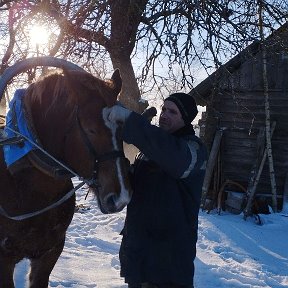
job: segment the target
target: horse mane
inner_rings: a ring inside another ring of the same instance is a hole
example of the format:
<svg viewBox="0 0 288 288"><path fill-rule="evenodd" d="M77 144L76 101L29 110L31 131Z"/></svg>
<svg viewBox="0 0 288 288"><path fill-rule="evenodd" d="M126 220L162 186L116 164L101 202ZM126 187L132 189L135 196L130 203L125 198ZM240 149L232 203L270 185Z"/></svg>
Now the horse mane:
<svg viewBox="0 0 288 288"><path fill-rule="evenodd" d="M41 103L45 100L43 98L48 96L50 98L51 104L49 105L53 106L59 97L66 91L66 88L63 84L64 79L64 75L62 70L56 69L58 70L51 71L41 76L33 83L29 86L27 90L27 94L29 99L29 102L37 102ZM49 93L46 92L49 91Z"/></svg>
<svg viewBox="0 0 288 288"><path fill-rule="evenodd" d="M45 102L46 112L50 110L54 105L60 101L65 106L75 105L75 97L69 94L74 94L80 91L83 96L88 90L88 95L91 94L90 91L94 91L94 93L100 96L107 106L111 106L115 104L111 102L112 97L107 97L110 92L114 90L115 85L113 80L101 80L87 72L73 70L69 71L65 71L57 69L42 76L28 87L26 95L26 102L29 106L33 103L37 102L41 104Z"/></svg>

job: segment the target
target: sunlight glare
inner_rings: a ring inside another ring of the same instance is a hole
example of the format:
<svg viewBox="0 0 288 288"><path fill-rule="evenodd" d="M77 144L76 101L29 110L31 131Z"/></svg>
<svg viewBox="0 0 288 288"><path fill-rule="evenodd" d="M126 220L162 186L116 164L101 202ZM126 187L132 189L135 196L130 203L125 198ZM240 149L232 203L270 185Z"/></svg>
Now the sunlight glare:
<svg viewBox="0 0 288 288"><path fill-rule="evenodd" d="M49 33L46 27L39 25L33 25L30 30L29 35L30 33L30 40L32 45L39 46L48 44L49 40Z"/></svg>

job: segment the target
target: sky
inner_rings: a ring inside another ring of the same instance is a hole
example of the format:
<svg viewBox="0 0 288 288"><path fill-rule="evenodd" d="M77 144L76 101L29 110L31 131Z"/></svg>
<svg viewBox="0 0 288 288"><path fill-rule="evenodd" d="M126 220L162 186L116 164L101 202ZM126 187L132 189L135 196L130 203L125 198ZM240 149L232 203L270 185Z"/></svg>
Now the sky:
<svg viewBox="0 0 288 288"><path fill-rule="evenodd" d="M287 206L282 213L260 215L264 225L256 225L253 218L248 218L245 222L242 214L237 215L223 212L219 216L214 210L209 214L204 211L200 211L199 218L199 230L198 235L195 279L195 288L277 288L288 287L288 211ZM55 288L128 288L120 276L120 265L118 255L121 239L120 232L124 223L126 209L116 214L105 215L100 212L95 198L90 193L85 201L87 189L83 188L77 192L77 204L80 208L75 214L67 233L65 248L50 276L49 286ZM14 277L16 288L24 288L26 276L29 266L29 260L24 260L17 265Z"/></svg>

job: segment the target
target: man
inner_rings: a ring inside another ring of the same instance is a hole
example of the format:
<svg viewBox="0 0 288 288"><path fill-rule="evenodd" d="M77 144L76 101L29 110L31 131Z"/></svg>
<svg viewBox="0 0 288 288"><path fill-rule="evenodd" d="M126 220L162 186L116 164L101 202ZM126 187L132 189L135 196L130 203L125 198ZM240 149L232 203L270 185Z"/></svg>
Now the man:
<svg viewBox="0 0 288 288"><path fill-rule="evenodd" d="M190 95L183 93L175 93L165 99L159 119L159 127L152 125L143 116L119 106L112 107L107 118L113 122L123 121L124 125L123 130L123 141L136 146L141 152L136 159L134 165L134 171L131 179L134 192L131 201L127 207L127 214L124 228L122 232L123 236L120 250L121 274L130 288L193 288L194 266L194 261L196 254L196 247L199 209L207 156L206 150L200 139L196 137L191 123L198 113L195 101Z"/></svg>

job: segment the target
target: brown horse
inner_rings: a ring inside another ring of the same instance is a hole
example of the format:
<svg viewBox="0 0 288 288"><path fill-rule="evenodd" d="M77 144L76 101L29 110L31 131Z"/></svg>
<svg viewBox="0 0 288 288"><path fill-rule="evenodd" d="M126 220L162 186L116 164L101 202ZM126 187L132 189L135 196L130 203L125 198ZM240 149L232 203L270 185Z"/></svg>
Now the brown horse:
<svg viewBox="0 0 288 288"><path fill-rule="evenodd" d="M130 200L131 191L128 179L128 169L127 160L123 157L120 127L111 125L105 118L105 113L108 108L116 103L122 83L119 71L115 71L110 81L103 81L84 71L66 71L60 74L52 74L30 85L23 96L24 105L30 121L33 125L35 133L44 150L84 179L93 186L102 213L111 213L121 211ZM21 165L13 174L8 170L3 157L3 149L0 149L0 205L7 215L0 215L0 288L14 288L13 274L16 263L25 258L31 259L31 267L29 277L29 288L48 288L49 276L63 249L66 231L73 217L75 202L75 194L56 206L45 210L70 192L73 187L70 177L55 177L33 165L33 161L26 156L20 161ZM39 214L19 220L17 216L44 210Z"/></svg>

